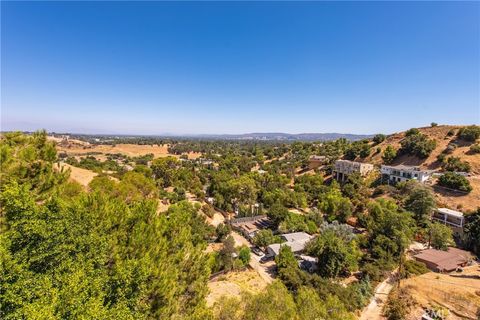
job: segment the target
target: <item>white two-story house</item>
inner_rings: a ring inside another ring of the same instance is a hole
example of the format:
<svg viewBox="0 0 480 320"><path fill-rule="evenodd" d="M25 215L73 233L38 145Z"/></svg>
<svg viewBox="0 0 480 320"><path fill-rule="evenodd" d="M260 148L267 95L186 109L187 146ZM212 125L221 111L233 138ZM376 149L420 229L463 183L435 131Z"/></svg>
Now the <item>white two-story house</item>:
<svg viewBox="0 0 480 320"><path fill-rule="evenodd" d="M412 166L408 166L402 165L394 166L382 165L381 170L382 178L389 183L396 183L405 181L413 179L418 181L424 184L432 175L432 171L428 170L421 170L420 167Z"/></svg>

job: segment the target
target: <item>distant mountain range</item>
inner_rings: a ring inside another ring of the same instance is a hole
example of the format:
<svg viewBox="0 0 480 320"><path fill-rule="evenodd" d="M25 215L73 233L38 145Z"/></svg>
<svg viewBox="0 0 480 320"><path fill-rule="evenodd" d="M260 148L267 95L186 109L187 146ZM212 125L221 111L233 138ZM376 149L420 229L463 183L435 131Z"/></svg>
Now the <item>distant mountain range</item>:
<svg viewBox="0 0 480 320"><path fill-rule="evenodd" d="M298 134L280 133L256 133L234 134L174 134L144 135L116 134L92 134L70 133L58 133L52 132L50 133L59 137L63 135L68 135L72 138L77 138L83 140L100 139L100 141L122 138L151 138L182 139L224 140L244 140L267 141L329 141L344 138L348 140L353 141L372 138L374 135L345 134L341 133L302 133Z"/></svg>
<svg viewBox="0 0 480 320"><path fill-rule="evenodd" d="M193 135L189 137L212 139L240 140L268 140L291 141L324 141L335 140L340 138L344 138L352 141L361 140L367 138L372 138L373 135L343 134L341 133L302 133L298 134L278 133L248 133L244 134L225 134Z"/></svg>

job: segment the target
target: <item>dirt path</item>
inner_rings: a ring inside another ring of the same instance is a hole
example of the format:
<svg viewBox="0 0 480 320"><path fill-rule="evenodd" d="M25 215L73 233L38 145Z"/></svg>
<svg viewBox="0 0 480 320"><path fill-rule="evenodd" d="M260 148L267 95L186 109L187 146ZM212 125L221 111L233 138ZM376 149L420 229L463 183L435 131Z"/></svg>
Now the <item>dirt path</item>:
<svg viewBox="0 0 480 320"><path fill-rule="evenodd" d="M371 300L370 304L363 310L361 315L359 319L362 320L376 320L385 319L382 314L384 305L387 299L388 295L393 288L394 284L394 278L397 272L393 272L387 279L382 282L376 287L374 295Z"/></svg>

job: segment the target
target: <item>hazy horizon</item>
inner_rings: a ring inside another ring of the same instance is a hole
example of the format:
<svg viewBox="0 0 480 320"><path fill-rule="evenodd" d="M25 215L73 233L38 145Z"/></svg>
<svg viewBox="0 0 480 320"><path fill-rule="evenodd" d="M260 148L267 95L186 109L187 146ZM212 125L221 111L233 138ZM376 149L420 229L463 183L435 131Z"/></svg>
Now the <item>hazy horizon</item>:
<svg viewBox="0 0 480 320"><path fill-rule="evenodd" d="M43 128L49 131L101 134L172 135L237 134L260 132L373 134L397 132L435 122L442 124L480 124L480 2L246 2L3 2L2 6L1 69L1 129L30 131Z"/></svg>

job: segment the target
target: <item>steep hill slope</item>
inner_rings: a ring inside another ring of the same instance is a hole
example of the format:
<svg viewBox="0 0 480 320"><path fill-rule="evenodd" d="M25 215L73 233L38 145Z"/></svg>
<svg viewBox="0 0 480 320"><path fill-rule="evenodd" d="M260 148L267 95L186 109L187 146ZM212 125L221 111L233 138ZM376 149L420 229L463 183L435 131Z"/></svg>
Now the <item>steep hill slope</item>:
<svg viewBox="0 0 480 320"><path fill-rule="evenodd" d="M425 135L430 139L436 140L436 148L425 160L414 156L406 155L398 156L391 165L412 165L419 166L424 169L441 171L441 164L437 161L437 157L445 150L451 142L458 146L446 156L453 156L458 157L463 161L468 162L471 166L471 177L466 178L470 181L473 188L472 192L466 194L449 191L434 186L435 195L439 206L443 206L464 211L474 210L480 206L480 155L470 153L469 149L472 143L459 140L456 134L462 126L454 126L443 125L435 127L428 127L418 128L421 133ZM385 149L389 144L397 150L401 147L400 142L405 136L405 132L401 132L390 135L380 144L373 146L372 154L362 161L379 165L383 164L382 155ZM381 149L381 152L376 152L377 147ZM453 135L448 134L453 131Z"/></svg>
<svg viewBox="0 0 480 320"><path fill-rule="evenodd" d="M422 159L412 156L405 155L398 157L395 160L392 165L397 165L401 164L408 165L418 165L425 169L435 170L436 169L440 169L440 164L437 160L437 156L443 152L447 147L449 143L455 143L458 147L448 156L455 156L460 158L461 160L469 162L472 167L472 174L480 174L480 156L468 153L471 143L459 140L456 135L457 131L463 126L453 126L441 125L443 126L418 128L421 133L426 135L430 139L435 139L437 144L436 149L426 159ZM378 147L380 147L382 152L373 154L365 159L365 162L368 162L376 164L382 164L383 162L381 156L385 148L389 145L393 146L397 151L400 147L400 142L405 136L405 131L388 136L387 139L373 148L374 150ZM452 136L448 136L448 132L452 130L456 133Z"/></svg>

